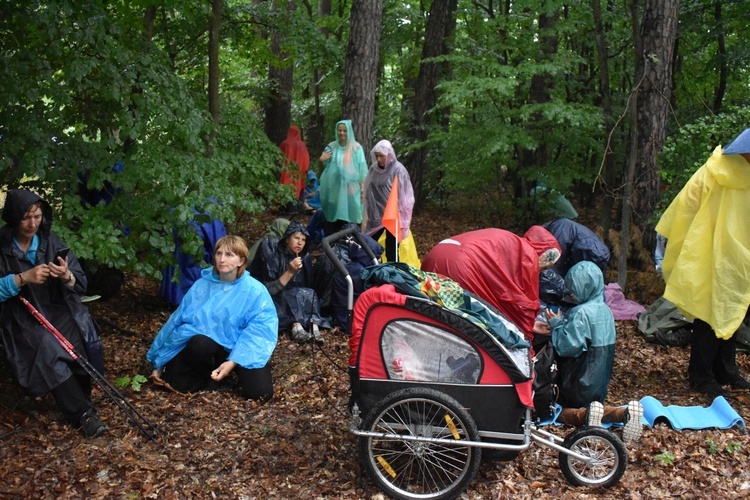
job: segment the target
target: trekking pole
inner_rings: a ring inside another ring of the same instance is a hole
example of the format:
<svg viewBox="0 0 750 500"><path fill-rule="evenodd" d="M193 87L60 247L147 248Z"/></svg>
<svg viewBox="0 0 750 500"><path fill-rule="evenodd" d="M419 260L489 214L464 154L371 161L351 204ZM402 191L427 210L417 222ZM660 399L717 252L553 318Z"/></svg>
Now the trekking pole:
<svg viewBox="0 0 750 500"><path fill-rule="evenodd" d="M156 442L155 434L160 433L157 427L149 421L125 398L123 394L102 375L96 369L87 359L78 355L70 341L57 330L26 298L19 296L20 300L29 310L34 317L51 333L52 333L61 345L71 357L81 365L87 373L99 386L123 411L127 416L143 433L147 437L152 441Z"/></svg>

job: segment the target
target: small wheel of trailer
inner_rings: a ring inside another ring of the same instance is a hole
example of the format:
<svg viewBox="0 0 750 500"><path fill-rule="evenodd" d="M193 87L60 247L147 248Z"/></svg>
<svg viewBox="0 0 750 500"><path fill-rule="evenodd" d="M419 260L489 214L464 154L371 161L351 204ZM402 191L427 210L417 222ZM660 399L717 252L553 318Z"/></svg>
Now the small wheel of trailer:
<svg viewBox="0 0 750 500"><path fill-rule="evenodd" d="M468 446L462 442L468 440L479 441L476 424L468 412L452 397L434 389L413 387L393 392L378 402L365 418L363 430L412 437L436 438L456 442L439 442L415 441L394 437L370 437L364 436L360 438L360 451L365 469L379 488L393 498L404 499L443 499L456 497L465 489L475 476L481 461L481 448Z"/></svg>
<svg viewBox="0 0 750 500"><path fill-rule="evenodd" d="M617 484L625 472L627 465L627 452L624 444L614 433L599 427L590 427L575 430L566 437L563 443L564 447L579 454L594 459L590 464L564 452L559 452L559 465L566 480L574 486L598 486L609 488Z"/></svg>

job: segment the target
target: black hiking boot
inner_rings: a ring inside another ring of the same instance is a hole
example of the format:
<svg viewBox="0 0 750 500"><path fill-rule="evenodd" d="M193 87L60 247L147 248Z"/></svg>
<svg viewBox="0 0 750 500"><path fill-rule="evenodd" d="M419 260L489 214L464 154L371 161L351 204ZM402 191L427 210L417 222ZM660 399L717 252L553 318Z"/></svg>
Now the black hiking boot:
<svg viewBox="0 0 750 500"><path fill-rule="evenodd" d="M107 429L107 427L98 417L95 409L91 408L81 416L80 422L82 431L85 436L91 438L99 437L105 433Z"/></svg>
<svg viewBox="0 0 750 500"><path fill-rule="evenodd" d="M684 347L690 344L690 331L683 328L671 331L657 331L652 338L654 338L653 342L664 347Z"/></svg>

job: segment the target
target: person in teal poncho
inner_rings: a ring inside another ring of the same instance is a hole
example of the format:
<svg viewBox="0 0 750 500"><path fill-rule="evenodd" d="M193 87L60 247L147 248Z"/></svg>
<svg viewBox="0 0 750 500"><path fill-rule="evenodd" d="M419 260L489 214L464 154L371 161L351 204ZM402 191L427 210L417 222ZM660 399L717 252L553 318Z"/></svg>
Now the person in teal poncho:
<svg viewBox="0 0 750 500"><path fill-rule="evenodd" d="M220 239L214 248L214 267L204 269L201 277L190 289L179 306L159 332L146 356L154 369L151 377L158 383L166 383L179 392L194 392L209 388L225 378L233 371L237 374L244 396L249 399L268 401L273 395L272 375L269 360L277 344L278 332L278 321L274 304L265 286L255 279L246 271L248 252L247 246L242 238L230 235Z"/></svg>
<svg viewBox="0 0 750 500"><path fill-rule="evenodd" d="M601 421L626 423L622 436L625 441L634 441L640 437L642 430L641 420L643 409L638 401L631 401L627 407L603 407L614 363L616 331L614 316L605 302L603 274L597 265L589 261L581 261L570 268L565 278L565 285L578 303L569 313L567 319L559 312L555 313L548 309L546 313L551 331L551 341L555 351L558 370L559 403L564 408L559 418L562 422L574 425L581 425L588 418L588 425L601 425Z"/></svg>
<svg viewBox="0 0 750 500"><path fill-rule="evenodd" d="M324 168L320 177L320 201L325 218L328 223L327 234L331 234L339 230L346 222L361 224L363 215L362 202L363 184L368 171L368 167L362 146L356 142L350 119L337 122L336 128L337 140L327 145L319 159Z"/></svg>

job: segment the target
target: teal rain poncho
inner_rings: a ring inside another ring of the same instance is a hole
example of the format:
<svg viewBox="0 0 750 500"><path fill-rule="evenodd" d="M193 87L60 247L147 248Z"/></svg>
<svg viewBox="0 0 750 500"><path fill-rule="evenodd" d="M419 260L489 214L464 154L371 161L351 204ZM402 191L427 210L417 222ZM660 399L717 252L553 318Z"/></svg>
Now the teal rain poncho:
<svg viewBox="0 0 750 500"><path fill-rule="evenodd" d="M582 261L573 266L565 276L565 287L572 292L579 304L571 309L567 321L561 317L554 317L550 319L552 343L557 355L560 394L559 401L562 407L586 407L593 401L604 402L614 362L616 331L614 318L610 309L605 303L603 275L598 266L590 261Z"/></svg>
<svg viewBox="0 0 750 500"><path fill-rule="evenodd" d="M340 145L338 140L330 143L325 149L331 151L331 157L325 162L323 171L320 177L320 199L323 212L327 221L332 222L339 220L360 224L363 216L362 201L362 186L368 171L367 164L362 146L355 139L351 120L342 120L337 123L336 131L340 123L347 127L347 141L345 145Z"/></svg>
<svg viewBox="0 0 750 500"><path fill-rule="evenodd" d="M263 368L268 362L276 346L278 337L278 320L272 300L264 285L250 276L247 271L233 282L222 282L214 272L212 267L202 270L202 278L195 282L179 306L159 332L147 354L147 359L156 369L160 369L185 347L190 338L199 334L206 335L230 352L227 359L246 369Z"/></svg>

